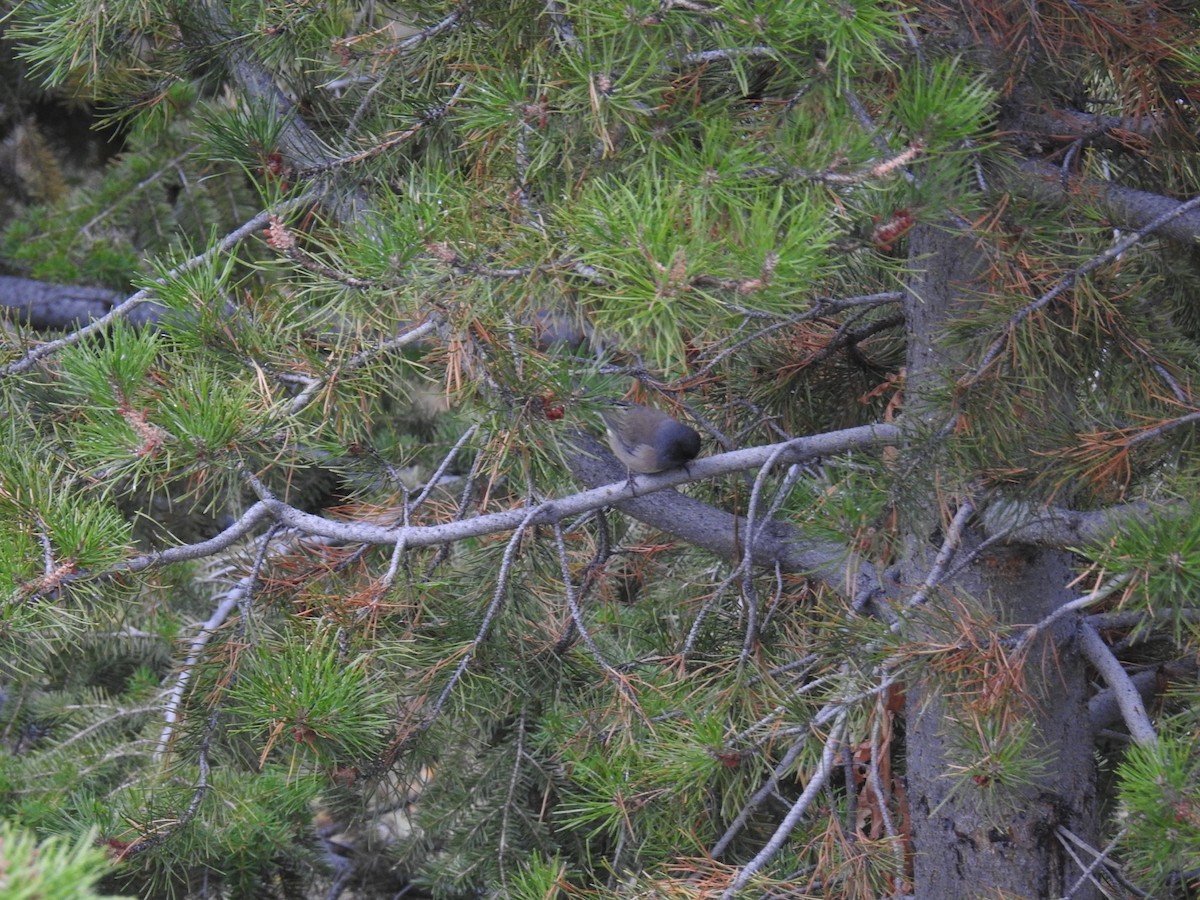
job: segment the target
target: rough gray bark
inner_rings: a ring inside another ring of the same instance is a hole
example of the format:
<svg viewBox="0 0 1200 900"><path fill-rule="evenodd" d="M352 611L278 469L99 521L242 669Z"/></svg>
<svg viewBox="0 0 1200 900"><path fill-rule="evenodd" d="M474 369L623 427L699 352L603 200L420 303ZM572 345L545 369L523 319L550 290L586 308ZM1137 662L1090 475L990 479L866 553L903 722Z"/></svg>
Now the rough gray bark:
<svg viewBox="0 0 1200 900"><path fill-rule="evenodd" d="M1090 843L1096 843L1095 777L1084 663L1073 642L1074 622L1065 618L1029 646L1023 674L1029 702L1024 711L1033 724L1034 739L1029 750L1044 766L1040 775L1024 785L977 784L953 775L952 765L962 765L961 730L967 723L958 720L959 699L945 699L945 682L930 677L907 685L907 777L915 852L914 877L925 897L963 897L963 884L973 885L978 897L1008 896L1060 898L1081 873L1064 849L1055 830L1061 825ZM988 570L987 562L972 567L947 589L979 600L986 610L1008 623L1034 622L1070 597L1065 588L1072 574L1066 553L1033 551L1017 565ZM1072 895L1076 900L1097 896L1086 886Z"/></svg>
<svg viewBox="0 0 1200 900"><path fill-rule="evenodd" d="M928 663L917 669L907 686L906 765L913 842L915 883L922 898L998 897L1058 898L1075 883L1081 873L1057 839L1060 825L1094 844L1097 825L1094 769L1084 663L1073 642L1074 621L1066 618L1028 645L1022 671L1029 704L1021 711L1033 727L1030 748L1044 767L1024 784L978 783L953 773L964 764L962 710L967 698L949 696L946 675L937 676ZM1000 563L985 553L928 598L929 613L906 636L949 646L961 641L960 618L950 604L957 599L1004 624L1036 623L1071 596L1067 586L1072 576L1069 553L1027 547L1015 553L1009 547ZM925 227L911 236L910 253L914 271L906 304L910 339L907 408L912 415L929 414L931 428L938 425L928 394L955 376L953 355L941 339L947 317L962 314L963 304L973 302L970 286L978 269L978 254L970 239ZM904 504L905 556L900 568L903 582L918 585L927 577L942 540L938 509L953 498L935 496L932 478L922 492L919 466L911 499ZM971 553L982 541L977 529L967 527L957 559ZM1097 895L1087 885L1072 894L1073 900L1091 900ZM916 447L917 458L937 451ZM936 614L940 603L949 607L944 615Z"/></svg>

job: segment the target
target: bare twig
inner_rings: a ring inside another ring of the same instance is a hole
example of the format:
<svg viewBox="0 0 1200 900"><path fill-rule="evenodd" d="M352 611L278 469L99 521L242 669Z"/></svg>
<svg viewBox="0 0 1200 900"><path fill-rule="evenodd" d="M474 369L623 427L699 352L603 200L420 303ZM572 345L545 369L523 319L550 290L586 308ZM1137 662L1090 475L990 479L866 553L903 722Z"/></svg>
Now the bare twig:
<svg viewBox="0 0 1200 900"><path fill-rule="evenodd" d="M201 805L210 788L209 781L210 771L209 752L212 738L218 723L218 709L213 709L206 722L203 734L197 750L198 777L193 789L192 797L186 809L164 830L142 836L131 844L123 853L123 857L131 857L159 846L186 826L198 813Z"/></svg>
<svg viewBox="0 0 1200 900"><path fill-rule="evenodd" d="M874 698L891 687L897 681L894 675L884 675L879 682L868 691L856 693L825 704L809 721L795 729L786 729L775 732L774 738L794 733L798 739L774 768L766 782L752 795L726 830L708 852L711 857L718 858L729 846L758 807L775 792L779 780L788 772L814 730L838 718L844 719L853 705L865 699ZM844 665L839 674L842 678L850 672L849 666ZM830 745L827 741L826 752L830 751ZM781 708L775 712L781 714L785 710ZM881 666L878 670L883 671L886 666ZM804 689L813 687L811 683Z"/></svg>
<svg viewBox="0 0 1200 900"><path fill-rule="evenodd" d="M631 687L606 659L585 624L577 590L571 576L569 558L561 526L556 523L553 528L568 607L578 634L596 662L626 700L640 713L640 707Z"/></svg>
<svg viewBox="0 0 1200 900"><path fill-rule="evenodd" d="M1023 650L1036 636L1067 615L1089 607L1106 599L1129 583L1131 576L1125 573L1116 576L1087 594L1064 603L1038 622L1028 627L1016 641L1015 648L1017 652Z"/></svg>
<svg viewBox="0 0 1200 900"><path fill-rule="evenodd" d="M426 127L444 117L456 104L466 89L466 83L460 83L443 103L424 112L417 123L378 142L366 149L339 157L323 159L316 164L297 170L293 173L296 178L306 179L349 167L374 158L387 151L410 141Z"/></svg>
<svg viewBox="0 0 1200 900"><path fill-rule="evenodd" d="M815 183L847 186L887 177L901 170L920 155L924 148L920 142L915 142L901 152L890 155L885 159L857 172L843 173L828 171L822 172L806 170L798 167L777 167L771 166L754 168L747 171L747 177L777 179L785 181L807 181Z"/></svg>
<svg viewBox="0 0 1200 900"><path fill-rule="evenodd" d="M697 613L681 648L679 652L681 659L685 660L690 656L699 637L703 623L712 609L718 602L743 575L744 559L711 593L709 599L705 601Z"/></svg>
<svg viewBox="0 0 1200 900"><path fill-rule="evenodd" d="M250 571L227 590L223 598L211 615L201 626L199 631L189 644L187 655L166 698L163 716L165 722L155 753L161 756L166 753L179 718L179 711L186 688L208 642L222 626L234 609L242 606L252 593L268 557L268 550L274 529L262 538L258 554Z"/></svg>
<svg viewBox="0 0 1200 900"><path fill-rule="evenodd" d="M844 709L839 712L825 741L820 764L793 805L762 850L742 868L722 896L722 900L732 900L751 878L777 854L822 789L833 769L837 750L843 738L848 712Z"/></svg>
<svg viewBox="0 0 1200 900"><path fill-rule="evenodd" d="M1127 832L1127 827L1123 826L1106 846L1098 852L1085 844L1075 835L1063 826L1059 826L1056 831L1056 836L1062 845L1070 851L1069 844L1082 845L1095 854L1093 860L1085 867L1072 851L1082 870L1080 877L1063 895L1063 900L1069 900L1089 882L1097 883L1094 874L1097 870L1106 871L1108 858L1116 848Z"/></svg>
<svg viewBox="0 0 1200 900"><path fill-rule="evenodd" d="M565 12L561 3L556 0L547 0L546 5L547 15L553 28L559 44L575 55L581 55L583 51L583 45L575 33L573 25Z"/></svg>
<svg viewBox="0 0 1200 900"><path fill-rule="evenodd" d="M776 319L768 324L731 344L721 348L715 356L704 362L700 368L692 368L692 378L701 378L715 368L725 359L746 347L754 344L770 334L797 324L854 307L873 307L903 300L903 292L895 291L845 298L814 298L811 307L802 313L780 318L776 318L757 310L743 310L736 306L731 307L749 320L764 319ZM696 361L697 366L703 361L702 357Z"/></svg>
<svg viewBox="0 0 1200 900"><path fill-rule="evenodd" d="M765 46L752 46L748 47L724 48L687 53L680 57L680 62L685 65L697 65L705 63L720 61L731 61L738 58L758 58L777 59L780 55L775 49Z"/></svg>
<svg viewBox="0 0 1200 900"><path fill-rule="evenodd" d="M875 795L878 809L885 833L891 842L898 872L904 872L904 847L901 842L886 801L887 796L880 772L879 761L882 752L881 739L882 722L887 714L886 707L886 697L882 694L877 697L874 720L872 724L870 754L867 772L870 783Z"/></svg>
<svg viewBox="0 0 1200 900"><path fill-rule="evenodd" d="M974 503L969 499L962 502L947 530L940 550L922 586L907 600L908 608L915 608L923 604L932 590L936 588L945 575L947 568L958 550L966 523L975 510Z"/></svg>
<svg viewBox="0 0 1200 900"><path fill-rule="evenodd" d="M468 427L444 457L435 472L430 476L421 492L407 507L406 514L410 516L426 501L434 489L439 483L464 447L474 438L479 431L478 424ZM460 505L459 517L465 510L465 505Z"/></svg>
<svg viewBox="0 0 1200 900"><path fill-rule="evenodd" d="M374 346L363 350L353 355L322 377L314 379L288 403L288 414L296 415L311 401L318 391L338 373L348 373L364 365L372 359L385 352L405 347L419 340L436 329L439 323L434 319L430 319Z"/></svg>

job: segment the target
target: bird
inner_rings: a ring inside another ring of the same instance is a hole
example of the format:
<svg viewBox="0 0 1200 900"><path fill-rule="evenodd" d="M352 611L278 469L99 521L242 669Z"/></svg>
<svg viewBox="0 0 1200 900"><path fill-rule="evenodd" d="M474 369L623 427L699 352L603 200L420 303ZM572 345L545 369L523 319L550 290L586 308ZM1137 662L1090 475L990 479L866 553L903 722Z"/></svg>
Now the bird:
<svg viewBox="0 0 1200 900"><path fill-rule="evenodd" d="M630 473L652 474L683 466L696 457L701 449L701 438L697 431L659 410L635 404L628 404L614 410L602 413L607 429L608 441L615 455L626 466Z"/></svg>

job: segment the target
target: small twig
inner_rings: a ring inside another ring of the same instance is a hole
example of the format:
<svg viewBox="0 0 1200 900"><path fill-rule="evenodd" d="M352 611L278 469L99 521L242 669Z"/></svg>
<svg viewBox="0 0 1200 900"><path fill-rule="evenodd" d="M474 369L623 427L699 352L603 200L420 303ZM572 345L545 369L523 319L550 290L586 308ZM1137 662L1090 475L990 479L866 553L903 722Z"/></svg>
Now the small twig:
<svg viewBox="0 0 1200 900"><path fill-rule="evenodd" d="M785 587L782 568L777 560L774 569L774 589L772 593L772 598L762 619L761 629L765 631L768 627L773 616L785 594Z"/></svg>
<svg viewBox="0 0 1200 900"><path fill-rule="evenodd" d="M160 845L182 829L197 815L204 798L209 790L210 763L208 756L212 738L218 723L218 710L214 709L209 716L197 752L198 776L191 799L187 807L168 829L144 836L135 841L123 852L122 857L127 858L142 853Z"/></svg>
<svg viewBox="0 0 1200 900"><path fill-rule="evenodd" d="M1091 592L1061 605L1041 620L1027 628L1025 632L1015 642L1015 651L1020 652L1039 634L1064 617L1074 612L1089 607L1106 599L1126 585L1131 579L1130 573L1124 573L1114 577Z"/></svg>
<svg viewBox="0 0 1200 900"><path fill-rule="evenodd" d="M752 46L748 47L728 48L691 52L680 57L680 62L685 65L695 65L718 61L731 61L737 58L759 58L778 59L780 54L772 48L765 46Z"/></svg>
<svg viewBox="0 0 1200 900"><path fill-rule="evenodd" d="M604 657L602 652L587 628L584 619L577 592L571 576L569 558L561 525L556 523L553 528L560 563L567 603L576 629L581 639L596 662L625 698L642 715L636 696L629 685Z"/></svg>
<svg viewBox="0 0 1200 900"><path fill-rule="evenodd" d="M739 580L743 573L744 560L713 590L710 598L706 600L697 613L683 644L679 652L681 659L685 660L690 656L699 637L702 626L710 611L735 582Z"/></svg>
<svg viewBox="0 0 1200 900"><path fill-rule="evenodd" d="M762 528L767 527L772 521L769 513L763 516L759 525L759 509L762 499L762 493L767 480L783 452L783 448L771 455L758 472L752 488L746 516L746 532L753 537L746 541L739 567L743 578L742 595L745 599L747 621L739 662L744 665L749 659L759 635L757 594L753 584L753 563L752 550ZM791 476L798 468L793 466L785 483L785 487L776 497L787 493L794 481Z"/></svg>
<svg viewBox="0 0 1200 900"><path fill-rule="evenodd" d="M766 782L752 795L722 836L709 850L709 856L715 859L720 857L755 811L765 802L767 798L774 794L779 782L791 769L807 742L808 733L802 733L793 743L773 769Z"/></svg>
<svg viewBox="0 0 1200 900"><path fill-rule="evenodd" d="M772 166L758 167L749 170L746 175L753 178L770 178L788 181L807 181L820 184L841 185L847 186L887 177L906 166L920 155L925 147L919 142L915 142L902 151L859 171L850 173L824 172L817 172L795 167L776 167Z"/></svg>
<svg viewBox="0 0 1200 900"><path fill-rule="evenodd" d="M747 564L742 567L742 577L741 596L746 615L746 626L744 631L742 647L739 656L739 665L744 666L748 663L756 645L760 634L758 621L759 605L758 593L754 583L753 571Z"/></svg>
<svg viewBox="0 0 1200 900"><path fill-rule="evenodd" d="M774 678L801 670L800 674L806 674L806 670L820 660L819 654L811 653L802 657L768 670L766 674ZM748 681L750 685L756 684L763 679L764 675L756 675Z"/></svg>
<svg viewBox="0 0 1200 900"><path fill-rule="evenodd" d="M388 568L380 580L377 595L381 597L394 583L407 548L403 536L397 541L390 559Z"/></svg>
<svg viewBox="0 0 1200 900"><path fill-rule="evenodd" d="M871 741L868 777L876 797L878 809L885 833L890 840L897 867L897 872L903 872L905 864L904 847L900 840L890 811L887 806L885 791L879 766L879 759L882 752L881 741L882 722L887 714L886 707L886 697L881 694L876 701L876 710L871 733Z"/></svg>
<svg viewBox="0 0 1200 900"><path fill-rule="evenodd" d="M717 858L725 851L758 807L769 797L773 795L780 779L788 772L814 730L840 716L844 716L853 705L865 699L873 698L889 689L897 681L894 675L886 675L872 688L826 704L807 722L795 729L785 729L775 733L775 737L794 735L798 738L774 769L765 783L744 805L725 832L709 850L709 856ZM850 673L849 665L842 665L839 675L844 677ZM797 693L802 693L810 684ZM781 707L777 713L785 711Z"/></svg>
<svg viewBox="0 0 1200 900"><path fill-rule="evenodd" d="M525 751L524 747L527 725L527 708L522 705L516 725L516 745L514 749L512 770L510 776L502 816L496 857L502 866L501 879L505 878L503 871L504 861L507 855L510 811L516 804L516 796L520 779L521 765Z"/></svg>
<svg viewBox="0 0 1200 900"><path fill-rule="evenodd" d="M842 825L844 833L853 839L857 839L857 818L859 794L857 789L854 756L852 749L848 744L844 744L842 750L842 763L844 787L846 798L845 818Z"/></svg>
<svg viewBox="0 0 1200 900"><path fill-rule="evenodd" d="M426 41L457 25L470 4L464 0L459 7L437 22L419 31L404 38L395 44L381 51L387 53L407 53Z"/></svg>
<svg viewBox="0 0 1200 900"><path fill-rule="evenodd" d="M288 414L295 415L304 409L322 387L330 381L335 373L346 373L356 370L377 356L385 352L402 348L417 341L437 328L438 321L431 319L409 329L401 334L354 354L321 378L312 379L304 389L291 400L287 409Z"/></svg>
<svg viewBox="0 0 1200 900"><path fill-rule="evenodd" d="M191 157L191 150L177 156L161 165L151 174L127 190L123 191L118 199L96 214L85 224L77 228L78 235L92 239L91 229L97 224L105 219L137 196L142 191L153 184L168 172L172 172L180 175L182 181L186 184L186 177L182 172L179 164ZM69 223L70 219L64 216L63 223Z"/></svg>
<svg viewBox="0 0 1200 900"><path fill-rule="evenodd" d="M936 588L943 578L947 568L957 552L960 545L967 520L975 512L974 502L968 499L961 504L948 528L939 552L922 586L907 601L908 608L916 608L925 602L930 592Z"/></svg>
<svg viewBox="0 0 1200 900"><path fill-rule="evenodd" d="M546 5L547 15L560 45L576 55L583 55L583 44L576 35L573 26L562 5L558 0L547 0Z"/></svg>
<svg viewBox="0 0 1200 900"><path fill-rule="evenodd" d="M393 148L410 141L426 127L444 117L456 104L466 89L466 82L458 84L445 102L425 112L416 124L359 152L332 159L323 160L319 164L296 170L292 175L298 179L309 179L319 175L345 168L372 159Z"/></svg>
<svg viewBox="0 0 1200 900"><path fill-rule="evenodd" d="M1068 900L1088 882L1097 883L1093 873L1105 865L1107 859L1116 848L1119 842L1127 832L1127 827L1123 826L1102 851L1096 852L1093 861L1085 867L1081 865L1082 873L1075 883L1063 894L1063 900ZM1068 851L1068 840L1079 845L1084 844L1076 835L1060 825L1056 830L1056 836ZM1089 846L1088 850L1095 850Z"/></svg>
<svg viewBox="0 0 1200 900"><path fill-rule="evenodd" d="M409 517L426 501L464 447L475 437L479 430L479 424L469 426L446 454L436 470L427 480L420 494L407 506L406 513Z"/></svg>
<svg viewBox="0 0 1200 900"><path fill-rule="evenodd" d="M47 580L51 579L57 567L53 545L46 524L39 514L37 520L37 536L43 551L43 564Z"/></svg>
<svg viewBox="0 0 1200 900"><path fill-rule="evenodd" d="M582 580L580 601L585 592L589 591L612 554L607 518L603 509L596 511L597 529L596 548L592 558L586 566ZM566 653L574 641L577 629L573 618L564 629L554 646L554 653L560 656ZM585 516L582 521L572 522L565 532L574 532L585 525L590 516Z"/></svg>
<svg viewBox="0 0 1200 900"><path fill-rule="evenodd" d="M742 868L722 896L722 900L732 900L751 878L777 854L821 790L832 772L837 749L843 738L848 713L844 708L838 715L825 742L820 763L802 792L762 850Z"/></svg>
<svg viewBox="0 0 1200 900"><path fill-rule="evenodd" d="M461 679L473 656L468 650L463 656L452 675L425 717L421 726L418 730L422 732L427 730L441 713L454 688Z"/></svg>
<svg viewBox="0 0 1200 900"><path fill-rule="evenodd" d="M1190 424L1200 421L1200 410L1183 416L1173 418L1152 427L1140 430L1127 441L1126 448L1132 448L1146 441L1160 436L1165 433Z"/></svg>
<svg viewBox="0 0 1200 900"><path fill-rule="evenodd" d="M493 622L503 604L514 560L523 537L535 518L540 507L533 506L516 529L509 540L502 558L497 578L497 584L491 600L473 642L473 646L479 646L488 636Z"/></svg>
<svg viewBox="0 0 1200 900"><path fill-rule="evenodd" d="M165 722L155 752L159 756L165 754L179 717L178 711L185 691L195 667L199 664L202 651L209 641L222 626L235 607L242 611L243 626L247 602L254 590L268 557L268 549L277 529L273 528L261 538L259 550L250 571L227 590L224 598L189 644L188 653L179 672L176 676L174 685L167 695L163 716Z"/></svg>
<svg viewBox="0 0 1200 900"><path fill-rule="evenodd" d="M875 294L840 299L826 298L814 298L811 308L804 312L779 319L725 347L715 356L703 364L701 368L692 370L692 379L699 379L706 375L726 358L737 353L745 347L758 343L765 337L775 332L812 319L830 315L843 310L856 307L872 307L903 300L903 292L884 292ZM742 310L734 305L733 310L742 313L748 320L774 318L757 310Z"/></svg>
<svg viewBox="0 0 1200 900"><path fill-rule="evenodd" d="M207 620L202 624L200 632L190 641L188 653L169 693L164 708L164 719L166 723L160 735L156 751L160 756L166 752L179 717L178 710L195 666L199 663L202 652L207 643L241 602L242 595L249 592L256 576L248 574L229 589L221 602Z"/></svg>
<svg viewBox="0 0 1200 900"><path fill-rule="evenodd" d="M459 502L452 519L454 521L462 521L474 495L474 490L484 463L482 454L477 454L472 464L472 468L464 480L463 488L459 496ZM450 543L443 543L429 561L425 569L425 577L428 578L449 555L451 547Z"/></svg>

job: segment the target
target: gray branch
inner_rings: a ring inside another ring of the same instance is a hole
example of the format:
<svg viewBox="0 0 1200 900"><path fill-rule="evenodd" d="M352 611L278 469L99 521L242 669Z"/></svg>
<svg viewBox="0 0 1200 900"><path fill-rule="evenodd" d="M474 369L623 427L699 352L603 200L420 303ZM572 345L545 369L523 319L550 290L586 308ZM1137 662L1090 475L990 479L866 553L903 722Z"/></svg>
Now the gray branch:
<svg viewBox="0 0 1200 900"><path fill-rule="evenodd" d="M72 330L104 316L125 300L125 295L108 289L56 284L18 277L0 276L0 306L6 310L5 315L37 331L58 330ZM158 321L165 308L156 302L146 302L130 310L124 318L132 324L141 326Z"/></svg>
<svg viewBox="0 0 1200 900"><path fill-rule="evenodd" d="M852 553L844 543L812 539L790 523L776 520L755 529L751 554L755 567L778 568L786 572L802 574L851 599L859 608L887 592L874 566ZM735 563L746 551L747 523L744 517L733 515L671 490L614 501L617 508L642 522ZM860 447L897 441L900 431L895 427L881 424L797 439L778 461L783 466ZM659 479L669 479L672 484L754 468L765 464L780 445L768 445L696 460L684 470L636 479L635 490L645 481L657 484ZM627 472L597 440L587 436L579 441L580 453L570 461L574 472L582 482L592 487L624 479Z"/></svg>
<svg viewBox="0 0 1200 900"><path fill-rule="evenodd" d="M1191 515L1191 505L1182 501L1155 503L1147 501L1138 501L1091 511L1080 511L1018 501L993 501L984 511L982 517L985 532L989 538L996 538L1011 544L1026 544L1059 549L1081 548L1099 543L1126 529L1164 518L1182 518Z"/></svg>
<svg viewBox="0 0 1200 900"><path fill-rule="evenodd" d="M746 520L670 490L674 486L760 467L773 458L782 465L900 441L901 430L882 423L805 437L778 444L749 448L693 461L688 467L628 480L626 470L591 434L572 435L574 450L570 462L574 475L592 489L543 503L437 525L396 527L366 522L337 521L302 511L269 496L259 501L226 531L202 543L175 547L127 560L112 571L138 572L175 562L205 557L225 549L267 520L333 541L393 546L400 542L407 548L434 546L535 525L551 525L611 505L686 542L735 562L744 554L747 531ZM851 599L859 610L886 591L875 568L840 543L807 538L800 528L775 520L754 531L752 557L755 565L804 575ZM101 573L81 573L68 581Z"/></svg>
<svg viewBox="0 0 1200 900"><path fill-rule="evenodd" d="M1096 207L1117 225L1130 229L1140 229L1181 206L1182 202L1162 195L1120 186L1112 183L1066 174L1059 168L1040 160L1028 160L997 176L995 183L997 187L1028 199L1057 206L1085 202ZM1192 209L1156 229L1156 235L1192 245L1200 234L1200 210Z"/></svg>
<svg viewBox="0 0 1200 900"><path fill-rule="evenodd" d="M1157 741L1157 734L1147 714L1143 700L1138 688L1094 627L1081 621L1078 632L1081 650L1109 686L1121 715L1135 742L1144 745L1154 745Z"/></svg>

